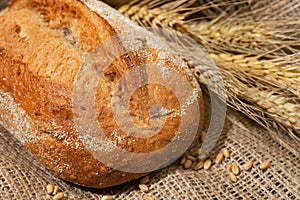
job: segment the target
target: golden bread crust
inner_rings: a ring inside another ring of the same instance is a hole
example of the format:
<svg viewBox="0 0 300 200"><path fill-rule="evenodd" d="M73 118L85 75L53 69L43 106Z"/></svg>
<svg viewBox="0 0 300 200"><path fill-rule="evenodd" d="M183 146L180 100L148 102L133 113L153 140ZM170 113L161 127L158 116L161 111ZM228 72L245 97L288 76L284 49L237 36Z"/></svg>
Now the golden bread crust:
<svg viewBox="0 0 300 200"><path fill-rule="evenodd" d="M78 138L73 118L72 105L72 99L76 77L86 58L97 46L109 38L114 37L117 33L109 23L97 13L92 11L80 1L68 0L14 0L8 8L0 17L0 121L11 133L18 133L17 137L23 141L33 155L43 164L58 176L68 181L87 187L102 188L117 185L137 178L145 174L129 173L118 171L108 167L93 156ZM98 119L107 138L125 150L138 153L143 152L150 152L161 148L171 141L176 134L180 121L180 116L168 116L164 128L156 135L147 139L139 139L132 137L126 137L124 132L120 131L114 132L118 128L113 118L110 93L122 76L133 67L137 67L142 62L133 51L118 58L105 70L104 75L98 82L96 94L96 107ZM140 125L147 125L149 119L148 110L152 104L159 104L171 109L180 111L180 106L174 95L165 88L158 85L149 85L138 90L134 93L130 102L130 113L134 122ZM155 63L160 56L153 48L148 50L149 57L143 63ZM176 70L191 81L190 75L182 68L171 62L166 65ZM114 50L121 52L124 48L116 36L111 42ZM198 97L201 114L203 116L203 105L201 91ZM203 124L203 119L201 119L198 135ZM118 135L121 140L113 136L113 133Z"/></svg>

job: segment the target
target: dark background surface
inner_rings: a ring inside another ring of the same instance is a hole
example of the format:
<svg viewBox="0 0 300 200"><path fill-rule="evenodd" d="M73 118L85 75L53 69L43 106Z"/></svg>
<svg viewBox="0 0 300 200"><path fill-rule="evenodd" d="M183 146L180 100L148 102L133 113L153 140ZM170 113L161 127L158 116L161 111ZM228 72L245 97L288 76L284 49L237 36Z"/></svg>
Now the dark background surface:
<svg viewBox="0 0 300 200"><path fill-rule="evenodd" d="M6 7L9 1L10 0L0 0L0 10L1 10Z"/></svg>

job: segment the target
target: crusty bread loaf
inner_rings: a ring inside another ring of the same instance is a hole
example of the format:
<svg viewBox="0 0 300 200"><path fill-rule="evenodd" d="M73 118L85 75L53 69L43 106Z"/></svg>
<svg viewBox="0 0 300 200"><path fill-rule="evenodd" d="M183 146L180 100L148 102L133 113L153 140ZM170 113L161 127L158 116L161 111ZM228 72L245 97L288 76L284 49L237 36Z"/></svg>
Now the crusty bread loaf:
<svg viewBox="0 0 300 200"><path fill-rule="evenodd" d="M75 125L72 100L76 78L87 57L99 44L112 37L109 44L115 52L124 52L124 47L117 35L127 28L136 28L133 24L118 14L112 9L100 2L84 0L14 0L0 16L0 123L21 141L39 161L61 178L74 183L88 187L101 188L117 185L137 178L145 174L124 172L116 170L95 158L78 137L83 133L77 133ZM152 64L162 59L161 55L157 50L150 48L142 52L148 56L142 60L136 52L128 52L114 60L104 72L97 85L95 97L95 108L98 120L106 137L117 146L129 152L142 153L152 152L161 148L171 141L176 134L181 121L180 115L171 114L167 117L163 128L154 136L146 139L128 136L118 127L113 115L111 101L111 92L125 73L142 63ZM180 112L181 107L173 93L159 85L152 84L140 88L132 96L129 105L132 121L141 126L149 125L149 116L148 111L152 104L160 104L167 108ZM185 77L198 92L198 103L203 117L202 98L200 89L192 75L187 71L181 62L168 61L167 65ZM203 118L199 122L197 138L202 126Z"/></svg>

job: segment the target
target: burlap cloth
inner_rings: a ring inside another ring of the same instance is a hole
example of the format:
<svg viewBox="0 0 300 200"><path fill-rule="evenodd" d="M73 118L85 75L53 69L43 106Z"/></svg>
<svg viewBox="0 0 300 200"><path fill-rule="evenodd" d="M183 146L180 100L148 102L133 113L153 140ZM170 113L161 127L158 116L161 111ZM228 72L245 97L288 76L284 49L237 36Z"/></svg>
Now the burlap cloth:
<svg viewBox="0 0 300 200"><path fill-rule="evenodd" d="M230 181L226 172L226 161L219 165L213 165L211 169L207 171L203 170L197 171L183 169L177 162L166 169L151 174L149 183L150 193L156 199L222 199L291 199L300 200L300 161L298 152L294 153L286 149L276 142L267 131L237 112L229 110L226 123L222 134L218 144L209 157L214 158L220 149L227 147L231 152L230 163L235 163L242 167L249 160L254 161L254 166L250 172L242 171L235 184ZM91 199L101 199L103 195L107 194L112 195L116 199L134 200L143 199L144 194L137 187L139 181L134 181L117 187L101 190L82 188L63 181L55 177L35 160L31 154L9 133L0 125L0 169L0 199L6 200L33 199L53 199L45 192L45 186L50 183L58 185L65 194L65 199L74 199L78 200ZM269 160L272 166L263 173L258 167L263 160ZM0 0L1 8L6 1Z"/></svg>
<svg viewBox="0 0 300 200"><path fill-rule="evenodd" d="M270 135L267 131L237 112L229 110L225 127L221 137L217 145L211 154L213 159L220 149L227 147L231 152L230 162L243 166L246 162L251 160L255 163L250 172L241 171L237 183L232 183L229 179L225 169L226 161L219 165L213 165L211 169L207 171L203 170L197 171L184 169L177 163L163 170L151 174L149 184L150 194L157 199L225 199L300 199L300 162L299 158L291 152L279 145ZM19 142L7 132L4 128L0 127L0 147L1 155L0 166L1 170L0 175L0 199L49 199L53 198L46 194L45 186L50 183L57 185L64 191L67 199L101 199L103 195L108 194L112 195L117 199L135 200L142 199L144 194L137 188L138 180L124 185L112 188L99 190L82 188L63 181L55 177L35 160ZM258 168L259 164L265 160L269 160L271 165L264 173Z"/></svg>

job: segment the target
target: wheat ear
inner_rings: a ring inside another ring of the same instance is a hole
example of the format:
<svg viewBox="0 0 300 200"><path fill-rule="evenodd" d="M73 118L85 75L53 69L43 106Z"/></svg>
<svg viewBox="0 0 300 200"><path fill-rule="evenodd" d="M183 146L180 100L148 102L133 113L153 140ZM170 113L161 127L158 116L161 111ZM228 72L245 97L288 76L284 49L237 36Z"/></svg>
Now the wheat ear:
<svg viewBox="0 0 300 200"><path fill-rule="evenodd" d="M128 16L134 21L144 26L172 28L185 34L193 38L211 52L210 57L218 64L218 69L222 75L228 98L228 104L238 110L244 113L257 122L266 127L276 127L284 130L296 141L299 147L299 124L300 118L299 113L299 58L299 42L300 34L294 31L300 24L298 20L292 20L289 18L265 20L259 22L253 14L268 7L261 4L255 4L255 10L243 8L239 9L233 9L232 13L220 12L219 16L209 20L192 19L191 14L195 13L197 9L201 13L210 8L206 3L195 9L189 5L185 9L182 3L186 1L176 1L180 6L168 9L169 1L165 1L163 6L158 6L154 4L149 4L148 0L138 3L125 5L118 10ZM201 83L207 84L218 93L218 82L213 77L209 76L211 69L206 67L210 65L204 65L193 63L194 60L186 59L190 64L190 68Z"/></svg>
<svg viewBox="0 0 300 200"><path fill-rule="evenodd" d="M300 70L298 66L284 65L283 61L279 62L276 60L261 61L254 57L247 57L240 55L237 56L229 54L210 54L209 56L213 59L223 72L227 72L226 76L223 75L227 86L229 85L233 89L228 88L231 92L241 99L242 99L250 105L258 108L270 119L283 125L288 129L293 130L294 134L293 137L300 141Z"/></svg>

